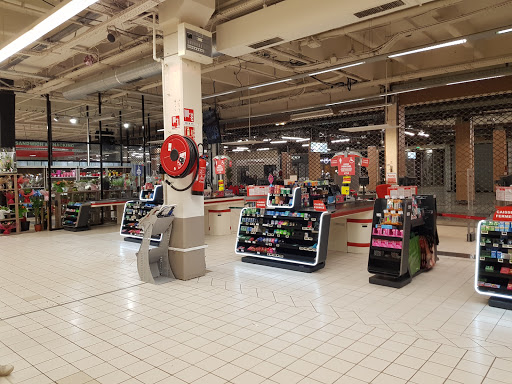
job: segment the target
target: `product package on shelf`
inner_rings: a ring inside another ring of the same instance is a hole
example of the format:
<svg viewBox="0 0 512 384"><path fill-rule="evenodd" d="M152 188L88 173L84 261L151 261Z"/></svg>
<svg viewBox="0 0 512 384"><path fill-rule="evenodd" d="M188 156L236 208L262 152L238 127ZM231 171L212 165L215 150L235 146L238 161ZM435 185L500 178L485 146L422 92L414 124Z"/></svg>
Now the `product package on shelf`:
<svg viewBox="0 0 512 384"><path fill-rule="evenodd" d="M424 195L411 198L402 198L390 197L375 200L372 228L370 251L368 263L368 271L377 275L370 277L370 282L399 288L409 283L411 279L416 273L431 268L435 265L437 240L436 217L436 205L434 196Z"/></svg>

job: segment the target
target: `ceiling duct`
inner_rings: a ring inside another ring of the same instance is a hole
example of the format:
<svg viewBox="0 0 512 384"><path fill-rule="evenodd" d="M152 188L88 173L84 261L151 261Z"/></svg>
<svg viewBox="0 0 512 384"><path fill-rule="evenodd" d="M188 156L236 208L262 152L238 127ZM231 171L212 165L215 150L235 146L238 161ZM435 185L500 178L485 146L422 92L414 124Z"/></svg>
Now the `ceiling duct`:
<svg viewBox="0 0 512 384"><path fill-rule="evenodd" d="M132 83L136 81L152 77L161 74L161 64L150 58L144 60L135 62L129 65L103 73L90 79L83 80L68 87L63 90L63 96L69 100L76 100L81 99L90 94L101 92L116 88L120 86Z"/></svg>
<svg viewBox="0 0 512 384"><path fill-rule="evenodd" d="M364 21L376 17L418 6L418 0L399 0L391 2L384 0L368 0L364 1L342 0L286 0L218 25L216 29L216 47L219 52L234 57L252 53L258 50L261 43L272 39L276 39L274 43L264 46L268 47L303 38ZM301 24L301 28L296 28L297 19L308 21ZM422 0L421 4L428 3L435 0ZM356 14L360 14L359 18Z"/></svg>

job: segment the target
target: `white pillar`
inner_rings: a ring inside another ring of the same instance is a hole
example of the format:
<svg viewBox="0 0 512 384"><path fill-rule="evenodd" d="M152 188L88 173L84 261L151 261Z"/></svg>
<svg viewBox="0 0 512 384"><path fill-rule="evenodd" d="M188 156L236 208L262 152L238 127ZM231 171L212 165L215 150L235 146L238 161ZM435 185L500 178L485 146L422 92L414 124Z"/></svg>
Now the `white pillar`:
<svg viewBox="0 0 512 384"><path fill-rule="evenodd" d="M164 53L162 73L164 125L164 134L166 138L172 134L185 135L185 127L192 127L194 131L194 140L198 143L202 143L202 111L201 88L201 64L178 56L178 25L184 21L198 27L203 27L211 16L215 9L215 0L168 0L159 7L159 14L160 26L164 33ZM175 215L169 253L171 267L176 277L185 280L204 275L205 269L204 214L204 203L203 196L192 195L191 189L180 193L164 183L164 204L176 204ZM171 179L166 176L176 188L184 188L192 182L193 174L181 179ZM185 123L185 109L193 111L194 116L193 123ZM174 128L172 122L177 116L180 124Z"/></svg>

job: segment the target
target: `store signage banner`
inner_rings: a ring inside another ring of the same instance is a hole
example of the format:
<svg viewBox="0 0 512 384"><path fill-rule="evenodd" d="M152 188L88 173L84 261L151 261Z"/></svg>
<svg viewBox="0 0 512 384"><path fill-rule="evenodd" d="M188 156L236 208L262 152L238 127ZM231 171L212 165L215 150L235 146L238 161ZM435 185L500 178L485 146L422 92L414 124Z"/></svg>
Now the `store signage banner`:
<svg viewBox="0 0 512 384"><path fill-rule="evenodd" d="M499 201L512 201L512 187L496 187L496 200Z"/></svg>
<svg viewBox="0 0 512 384"><path fill-rule="evenodd" d="M355 161L354 157L350 156L351 157L340 157L338 163L338 175L355 175Z"/></svg>
<svg viewBox="0 0 512 384"><path fill-rule="evenodd" d="M180 126L180 117L178 116L173 116L172 119L172 129L178 129Z"/></svg>
<svg viewBox="0 0 512 384"><path fill-rule="evenodd" d="M351 176L343 176L343 183L346 184L350 184L351 182Z"/></svg>
<svg viewBox="0 0 512 384"><path fill-rule="evenodd" d="M493 219L493 220L498 221L512 221L512 207L499 207L494 214Z"/></svg>
<svg viewBox="0 0 512 384"><path fill-rule="evenodd" d="M314 200L313 202L314 210L317 211L327 211L325 204L320 200Z"/></svg>
<svg viewBox="0 0 512 384"><path fill-rule="evenodd" d="M191 109L184 108L184 122L186 122L193 123L194 121L194 111L195 110Z"/></svg>
<svg viewBox="0 0 512 384"><path fill-rule="evenodd" d="M369 165L369 158L362 158L361 162L361 166L364 167L368 167Z"/></svg>
<svg viewBox="0 0 512 384"><path fill-rule="evenodd" d="M386 177L387 184L397 184L398 182L397 178L397 174L395 173L388 173L387 172Z"/></svg>
<svg viewBox="0 0 512 384"><path fill-rule="evenodd" d="M258 208L265 209L266 207L266 201L265 199L261 199L256 202L256 208Z"/></svg>
<svg viewBox="0 0 512 384"><path fill-rule="evenodd" d="M331 160L331 166L333 167L337 167L339 163L339 160L340 156L334 156Z"/></svg>
<svg viewBox="0 0 512 384"><path fill-rule="evenodd" d="M269 186L247 186L247 196L265 196L269 194L270 193L270 189Z"/></svg>
<svg viewBox="0 0 512 384"><path fill-rule="evenodd" d="M350 193L350 187L348 186L342 186L341 191L342 191L342 195L347 195L347 197Z"/></svg>
<svg viewBox="0 0 512 384"><path fill-rule="evenodd" d="M218 175L225 174L225 163L224 159L214 159L215 161L215 173Z"/></svg>

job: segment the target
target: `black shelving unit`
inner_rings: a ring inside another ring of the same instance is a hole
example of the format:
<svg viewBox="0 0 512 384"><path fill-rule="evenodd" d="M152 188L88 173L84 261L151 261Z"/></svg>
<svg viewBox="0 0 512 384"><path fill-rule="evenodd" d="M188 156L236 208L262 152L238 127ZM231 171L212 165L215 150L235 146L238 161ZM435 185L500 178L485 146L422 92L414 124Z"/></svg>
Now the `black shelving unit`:
<svg viewBox="0 0 512 384"><path fill-rule="evenodd" d="M161 185L157 185L154 190L145 190L141 191L139 200L128 201L125 205L120 231L120 235L123 236L125 241L141 242L144 236L143 229L139 227L139 221L151 211L155 207L160 206L163 202L163 189ZM152 242L158 244L161 240L162 234L152 236Z"/></svg>
<svg viewBox="0 0 512 384"><path fill-rule="evenodd" d="M90 217L91 203L87 202L71 202L67 204L65 209L63 213L62 223L63 229L70 231L84 231L90 229L89 220Z"/></svg>
<svg viewBox="0 0 512 384"><path fill-rule="evenodd" d="M484 220L479 222L478 226L475 271L475 290L480 294L489 296L489 306L507 309L512 309L512 266L511 258L512 254L512 223L497 221Z"/></svg>
<svg viewBox="0 0 512 384"><path fill-rule="evenodd" d="M267 196L267 202L266 204L267 208L278 209L300 209L301 205L301 188L297 187L292 188L286 188L286 190L290 189L290 192L282 193L283 192L273 193L269 193Z"/></svg>
<svg viewBox="0 0 512 384"><path fill-rule="evenodd" d="M433 265L427 265L425 260L421 260L421 268L416 274L411 273L409 259L410 242L411 234L425 236L432 240L427 244L431 247L432 259L437 261L437 226L436 221L437 213L435 196L419 195L414 197L414 202L418 206L413 208L413 199L384 198L375 200L372 224L372 232L368 266L368 272L376 274L368 279L370 283L392 287L400 288L410 283L414 275L430 269ZM388 204L388 200L401 201L392 207ZM394 217L393 221L388 223L383 220L387 217ZM421 216L414 216L421 212Z"/></svg>
<svg viewBox="0 0 512 384"><path fill-rule="evenodd" d="M235 248L235 253L243 256L241 261L250 263L306 272L313 272L324 267L327 254L330 220L330 214L326 212L319 212L308 209L295 209L288 207L271 208L267 206L267 208L244 208L241 213ZM300 202L300 188L293 191Z"/></svg>

